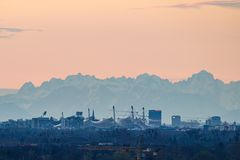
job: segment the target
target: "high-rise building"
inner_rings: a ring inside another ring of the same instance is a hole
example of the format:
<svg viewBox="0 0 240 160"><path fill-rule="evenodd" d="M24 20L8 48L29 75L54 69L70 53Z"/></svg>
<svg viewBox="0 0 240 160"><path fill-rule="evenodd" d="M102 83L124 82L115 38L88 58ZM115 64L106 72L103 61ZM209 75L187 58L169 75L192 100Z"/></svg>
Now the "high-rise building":
<svg viewBox="0 0 240 160"><path fill-rule="evenodd" d="M158 127L156 126L161 126L162 112L161 110L149 110L149 124Z"/></svg>
<svg viewBox="0 0 240 160"><path fill-rule="evenodd" d="M172 123L172 127L179 127L181 124L181 116L177 115L173 115L171 118Z"/></svg>

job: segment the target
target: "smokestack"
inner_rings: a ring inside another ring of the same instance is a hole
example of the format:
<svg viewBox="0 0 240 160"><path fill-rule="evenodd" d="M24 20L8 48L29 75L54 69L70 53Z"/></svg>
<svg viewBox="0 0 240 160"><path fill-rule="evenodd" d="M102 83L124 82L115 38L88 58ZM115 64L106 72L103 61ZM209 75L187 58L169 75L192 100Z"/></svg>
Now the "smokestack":
<svg viewBox="0 0 240 160"><path fill-rule="evenodd" d="M92 114L92 120L95 120L95 114L93 109Z"/></svg>
<svg viewBox="0 0 240 160"><path fill-rule="evenodd" d="M116 116L115 118L116 115L115 110L115 106L113 106L113 114L114 124L116 121Z"/></svg>
<svg viewBox="0 0 240 160"><path fill-rule="evenodd" d="M134 118L134 110L132 105L131 107L131 114L133 120Z"/></svg>
<svg viewBox="0 0 240 160"><path fill-rule="evenodd" d="M142 111L142 115L143 113L142 118L144 122L145 120L145 108L143 106Z"/></svg>
<svg viewBox="0 0 240 160"><path fill-rule="evenodd" d="M90 109L88 107L88 120L90 120Z"/></svg>

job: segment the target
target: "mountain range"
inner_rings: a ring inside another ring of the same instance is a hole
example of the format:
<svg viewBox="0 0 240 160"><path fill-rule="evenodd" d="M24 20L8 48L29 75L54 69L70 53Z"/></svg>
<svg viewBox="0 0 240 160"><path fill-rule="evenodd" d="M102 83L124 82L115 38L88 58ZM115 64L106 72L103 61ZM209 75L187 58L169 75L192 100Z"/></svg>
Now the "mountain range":
<svg viewBox="0 0 240 160"><path fill-rule="evenodd" d="M18 90L16 89L10 89L0 88L0 96L8 95L9 94L13 94L17 93Z"/></svg>
<svg viewBox="0 0 240 160"><path fill-rule="evenodd" d="M108 117L112 116L111 108L115 104L118 117L129 115L126 111L130 110L130 106L133 105L135 110L141 115L141 108L145 107L146 110L151 109L162 109L163 121L169 124L171 115L177 114L182 116L184 120L195 119L200 119L204 120L210 116L217 115L221 115L223 120L240 122L240 81L225 83L221 80L215 79L213 75L207 71L204 70L194 74L187 79L175 83L155 75L151 75L146 73L133 78L121 77L117 78L113 77L104 79L99 79L93 76L79 74L75 75L71 75L63 79L52 78L51 80L43 82L41 85L36 87L32 82L25 83L16 93L0 96L0 120L27 118L39 116L46 110L50 116L59 117L63 111L65 116L72 115L77 111L83 111L86 117L87 108L95 109L95 115L99 118Z"/></svg>

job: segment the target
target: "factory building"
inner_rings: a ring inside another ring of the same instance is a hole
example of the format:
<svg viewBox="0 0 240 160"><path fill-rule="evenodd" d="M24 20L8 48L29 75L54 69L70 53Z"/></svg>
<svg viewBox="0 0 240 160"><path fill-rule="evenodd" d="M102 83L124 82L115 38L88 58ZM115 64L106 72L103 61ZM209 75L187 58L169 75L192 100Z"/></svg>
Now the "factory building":
<svg viewBox="0 0 240 160"><path fill-rule="evenodd" d="M177 115L174 115L171 117L172 127L180 127L181 123L181 116Z"/></svg>
<svg viewBox="0 0 240 160"><path fill-rule="evenodd" d="M162 112L161 110L149 110L149 125L151 125L155 127L160 127L161 126Z"/></svg>

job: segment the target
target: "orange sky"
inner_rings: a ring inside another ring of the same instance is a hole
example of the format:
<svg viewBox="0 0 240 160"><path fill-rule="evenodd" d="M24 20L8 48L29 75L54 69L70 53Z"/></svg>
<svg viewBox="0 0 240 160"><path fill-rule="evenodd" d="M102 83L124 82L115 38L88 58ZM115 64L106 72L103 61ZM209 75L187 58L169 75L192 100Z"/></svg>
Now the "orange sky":
<svg viewBox="0 0 240 160"><path fill-rule="evenodd" d="M227 82L233 80L240 80L240 2L236 1L236 7L230 7L221 3L215 5L208 4L208 1L196 0L148 0L89 0L85 1L79 0L0 0L0 88L19 88L25 81L31 81L38 86L43 81L56 77L65 78L67 75L79 73L94 75L101 78L112 76L135 76L138 74L146 72L158 75L164 78L168 78L173 80L186 78L192 74L203 69L209 70L218 78ZM173 7L181 4L194 5L194 7ZM22 30L13 32L5 28L17 28Z"/></svg>

